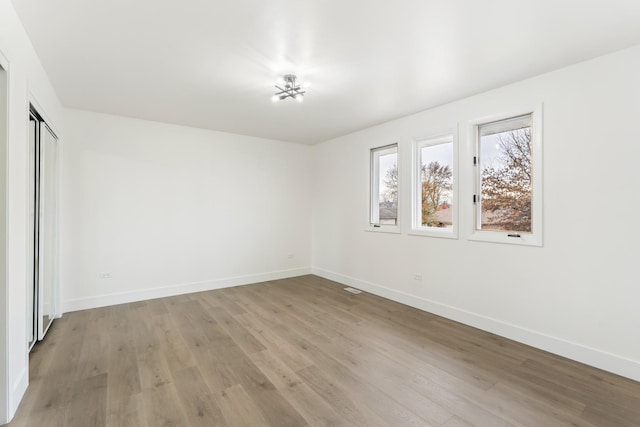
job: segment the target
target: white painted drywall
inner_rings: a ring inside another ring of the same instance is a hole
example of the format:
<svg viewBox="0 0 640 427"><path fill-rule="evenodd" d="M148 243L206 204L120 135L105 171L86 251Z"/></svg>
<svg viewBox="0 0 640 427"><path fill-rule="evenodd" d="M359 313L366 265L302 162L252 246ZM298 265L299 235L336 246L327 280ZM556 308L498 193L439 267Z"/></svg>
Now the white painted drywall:
<svg viewBox="0 0 640 427"><path fill-rule="evenodd" d="M65 125L68 130L62 155L62 261L63 307L66 311L220 287L308 273L310 269L311 197L310 147L301 145L76 110L66 110ZM111 278L98 278L101 272L110 273Z"/></svg>
<svg viewBox="0 0 640 427"><path fill-rule="evenodd" d="M27 250L28 235L27 231L28 217L27 207L28 157L28 110L30 101L37 103L39 111L62 139L63 133L60 124L62 109L53 89L25 32L9 0L0 0L0 52L8 61L9 90L7 167L7 267L6 276L7 280L6 299L1 302L5 307L5 315L0 321L0 325L7 330L6 342L1 343L0 349L6 354L6 366L0 367L8 375L5 382L0 374L0 385L7 394L7 398L0 403L0 424L12 417L28 384L28 354L26 344L26 329Z"/></svg>
<svg viewBox="0 0 640 427"><path fill-rule="evenodd" d="M6 304L7 298L7 250L7 186L7 171L8 167L7 158L7 138L8 134L7 123L8 99L8 84L6 68L8 68L8 62L4 56L0 53L0 343L2 343L2 348L7 348L7 308ZM7 351L0 351L0 403L0 422L6 420L7 400Z"/></svg>
<svg viewBox="0 0 640 427"><path fill-rule="evenodd" d="M329 141L314 147L313 272L355 286L639 380L640 376L640 290L638 272L640 229L637 216L640 208L638 118L640 114L640 46L609 55ZM544 104L544 248L485 243L467 240L472 228L472 149L467 122L474 119ZM408 225L410 148L411 140L454 127L459 124L460 160L460 239L452 240L407 235ZM399 141L403 157L401 161L401 202L404 233L398 235L363 231L367 218L369 164L368 148ZM412 280L415 273L422 274L423 281Z"/></svg>

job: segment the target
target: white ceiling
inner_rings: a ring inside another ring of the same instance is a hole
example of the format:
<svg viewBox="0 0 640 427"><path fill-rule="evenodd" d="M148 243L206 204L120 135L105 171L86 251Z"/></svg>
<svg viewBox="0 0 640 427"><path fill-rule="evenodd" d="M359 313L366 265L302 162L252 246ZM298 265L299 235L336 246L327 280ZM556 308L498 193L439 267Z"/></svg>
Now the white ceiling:
<svg viewBox="0 0 640 427"><path fill-rule="evenodd" d="M46 0L12 0L64 106L288 141L311 144L581 61L640 43L640 0L393 0ZM302 105L290 99L276 104L270 101L276 77L292 72L312 84Z"/></svg>

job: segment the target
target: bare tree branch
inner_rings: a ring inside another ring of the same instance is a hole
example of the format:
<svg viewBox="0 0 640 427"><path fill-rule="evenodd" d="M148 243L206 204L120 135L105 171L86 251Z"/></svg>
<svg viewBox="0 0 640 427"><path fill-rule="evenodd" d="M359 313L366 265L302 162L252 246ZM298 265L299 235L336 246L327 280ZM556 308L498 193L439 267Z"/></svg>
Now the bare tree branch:
<svg viewBox="0 0 640 427"><path fill-rule="evenodd" d="M488 165L482 169L482 214L489 213L491 219L487 223L488 228L497 228L502 230L531 232L531 186L532 182L531 127L498 134L498 146L501 151L498 165Z"/></svg>

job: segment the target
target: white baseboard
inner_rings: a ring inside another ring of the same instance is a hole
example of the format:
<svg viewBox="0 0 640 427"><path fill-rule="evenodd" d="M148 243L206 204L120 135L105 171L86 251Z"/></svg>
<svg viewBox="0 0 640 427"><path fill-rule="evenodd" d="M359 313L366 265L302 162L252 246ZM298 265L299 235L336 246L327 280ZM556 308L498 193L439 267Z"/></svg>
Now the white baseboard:
<svg viewBox="0 0 640 427"><path fill-rule="evenodd" d="M69 312L126 303L178 295L256 283L273 280L277 280L311 274L311 267L270 272L252 275L242 276L190 283L186 283L150 289L146 289L126 292L100 295L90 297L67 300L63 302L63 312Z"/></svg>
<svg viewBox="0 0 640 427"><path fill-rule="evenodd" d="M8 418L9 420L13 418L24 395L27 389L28 385L28 370L26 366L20 373L14 382L10 392L9 401L9 409Z"/></svg>
<svg viewBox="0 0 640 427"><path fill-rule="evenodd" d="M501 336L610 372L635 380L640 382L640 362L559 338L555 337L451 306L395 290L372 283L337 273L317 268L312 268L312 274L334 281L416 308Z"/></svg>

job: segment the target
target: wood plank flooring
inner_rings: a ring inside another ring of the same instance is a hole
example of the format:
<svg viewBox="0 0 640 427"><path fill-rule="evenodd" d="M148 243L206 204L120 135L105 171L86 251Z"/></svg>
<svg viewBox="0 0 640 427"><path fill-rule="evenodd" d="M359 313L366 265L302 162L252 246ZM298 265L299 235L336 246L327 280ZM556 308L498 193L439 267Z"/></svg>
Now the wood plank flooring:
<svg viewBox="0 0 640 427"><path fill-rule="evenodd" d="M38 344L31 353L30 386L10 427L27 426L136 426L272 426L276 427L317 426L607 426L640 426L640 383L608 373L366 293L355 295L343 291L343 286L315 276L303 277L70 313L55 321L46 340Z"/></svg>

